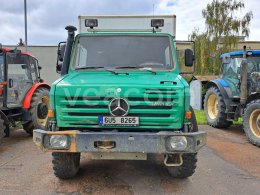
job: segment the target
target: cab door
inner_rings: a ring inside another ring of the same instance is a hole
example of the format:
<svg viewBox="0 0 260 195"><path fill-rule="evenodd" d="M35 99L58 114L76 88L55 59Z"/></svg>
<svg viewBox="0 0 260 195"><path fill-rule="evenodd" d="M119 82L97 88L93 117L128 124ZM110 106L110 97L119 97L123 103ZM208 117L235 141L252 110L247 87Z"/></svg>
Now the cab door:
<svg viewBox="0 0 260 195"><path fill-rule="evenodd" d="M33 84L33 83L30 70L30 56L21 54L16 54L8 51L7 56L7 83L8 81L7 88L7 107L11 108L12 107L21 107L23 103L23 100L25 96Z"/></svg>
<svg viewBox="0 0 260 195"><path fill-rule="evenodd" d="M39 78L38 65L38 61L34 58L30 56L29 59L30 65L29 65L32 81L34 83L39 82Z"/></svg>

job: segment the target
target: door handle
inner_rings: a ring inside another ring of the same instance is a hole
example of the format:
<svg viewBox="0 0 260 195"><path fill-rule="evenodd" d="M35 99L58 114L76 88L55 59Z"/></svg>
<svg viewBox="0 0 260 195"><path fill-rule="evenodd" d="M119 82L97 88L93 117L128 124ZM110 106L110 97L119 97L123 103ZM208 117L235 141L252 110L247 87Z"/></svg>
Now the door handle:
<svg viewBox="0 0 260 195"><path fill-rule="evenodd" d="M12 88L13 86L13 79L9 79L8 85L9 83L9 88Z"/></svg>

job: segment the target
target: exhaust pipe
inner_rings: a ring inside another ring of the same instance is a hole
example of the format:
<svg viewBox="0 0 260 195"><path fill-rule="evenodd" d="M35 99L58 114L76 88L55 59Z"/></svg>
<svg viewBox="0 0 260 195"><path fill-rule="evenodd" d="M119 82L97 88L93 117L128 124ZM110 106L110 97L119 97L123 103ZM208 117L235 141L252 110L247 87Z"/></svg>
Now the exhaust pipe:
<svg viewBox="0 0 260 195"><path fill-rule="evenodd" d="M246 51L246 46L244 46L243 49L243 59L241 63L242 65L242 75L241 86L240 91L241 89L240 101L241 105L245 105L247 97L247 66Z"/></svg>
<svg viewBox="0 0 260 195"><path fill-rule="evenodd" d="M70 60L70 57L73 43L75 35L75 30L76 32L77 28L73 26L66 26L65 28L68 32L68 37L67 39L65 51L63 63L62 65L61 76L66 75L68 72Z"/></svg>

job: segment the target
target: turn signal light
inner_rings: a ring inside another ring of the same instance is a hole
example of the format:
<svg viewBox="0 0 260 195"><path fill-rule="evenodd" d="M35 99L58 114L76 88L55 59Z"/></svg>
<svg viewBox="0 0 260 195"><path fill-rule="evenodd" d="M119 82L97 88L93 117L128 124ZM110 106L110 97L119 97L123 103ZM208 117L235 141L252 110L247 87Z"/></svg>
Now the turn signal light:
<svg viewBox="0 0 260 195"><path fill-rule="evenodd" d="M49 118L53 118L54 116L54 111L52 110L48 110L48 116Z"/></svg>
<svg viewBox="0 0 260 195"><path fill-rule="evenodd" d="M191 119L192 115L192 112L189 111L185 113L185 118L187 119Z"/></svg>
<svg viewBox="0 0 260 195"><path fill-rule="evenodd" d="M0 85L7 85L7 82L5 81L1 82L0 81Z"/></svg>

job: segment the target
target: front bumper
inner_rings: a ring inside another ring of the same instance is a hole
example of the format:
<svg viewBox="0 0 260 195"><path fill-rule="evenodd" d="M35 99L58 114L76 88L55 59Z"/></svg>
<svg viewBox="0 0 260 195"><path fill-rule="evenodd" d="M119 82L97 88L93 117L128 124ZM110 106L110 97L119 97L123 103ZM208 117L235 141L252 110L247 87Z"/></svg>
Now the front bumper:
<svg viewBox="0 0 260 195"><path fill-rule="evenodd" d="M162 131L154 133L148 132L84 132L79 131L75 130L69 131L46 131L38 129L33 131L33 141L38 147L44 151L53 152L81 152L98 153L102 152L125 153L159 153L163 154L170 153L196 153L200 148L206 144L206 133L204 132L185 133L181 132L174 132ZM67 149L52 149L48 141L52 135L67 135L69 142ZM187 147L183 150L173 150L168 142L169 138L175 136L184 136L187 140ZM104 142L108 143L113 143L113 147L99 147L98 143L102 143Z"/></svg>

